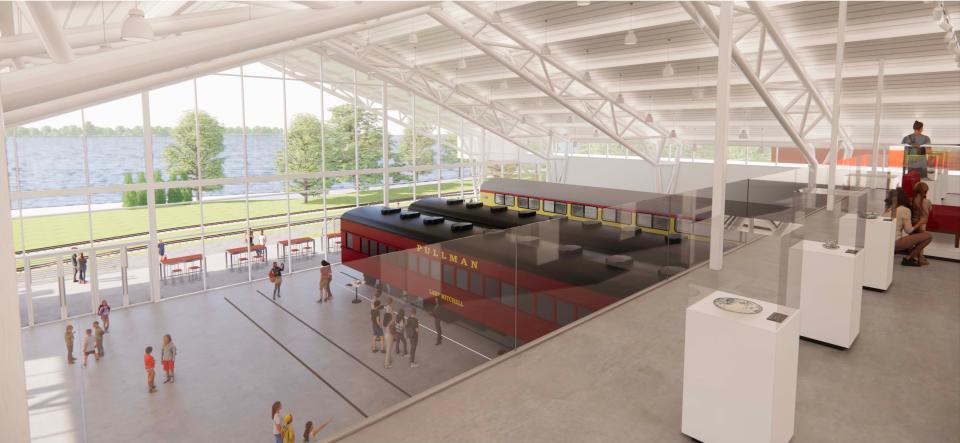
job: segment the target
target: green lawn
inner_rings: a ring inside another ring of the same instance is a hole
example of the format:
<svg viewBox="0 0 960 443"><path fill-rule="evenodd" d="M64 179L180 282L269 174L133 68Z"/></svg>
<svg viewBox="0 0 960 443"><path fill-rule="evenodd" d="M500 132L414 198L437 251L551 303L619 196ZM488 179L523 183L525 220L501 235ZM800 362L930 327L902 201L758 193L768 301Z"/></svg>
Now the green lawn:
<svg viewBox="0 0 960 443"><path fill-rule="evenodd" d="M141 207L109 210L94 212L89 218L86 212L31 217L13 220L14 242L16 250L22 250L21 233L22 228L27 249L43 248L89 241L91 222L93 239L97 241L107 238L148 232L147 209ZM157 207L157 226L160 230L201 224L200 205L195 203ZM246 218L247 209L244 200L207 202L203 206L203 223L209 224ZM286 217L288 201L284 199L270 200L251 200L249 210L251 218L267 216ZM289 199L290 212L317 211L314 215L293 215L292 220L319 217L322 213L322 200L316 196L306 204L301 198ZM355 194L327 196L328 209L340 206L354 206ZM390 201L412 200L412 186L404 185L390 188ZM360 204L382 203L382 189L360 191ZM436 195L436 184L417 186L418 197ZM219 231L233 228L242 229L245 222L208 227L207 231ZM460 188L459 182L442 183L442 192L457 192ZM199 233L199 228L178 230L174 235L178 237ZM253 220L252 224L276 223L276 220ZM465 191L472 191L472 184L468 180L464 184ZM328 215L336 215L346 210L328 210Z"/></svg>

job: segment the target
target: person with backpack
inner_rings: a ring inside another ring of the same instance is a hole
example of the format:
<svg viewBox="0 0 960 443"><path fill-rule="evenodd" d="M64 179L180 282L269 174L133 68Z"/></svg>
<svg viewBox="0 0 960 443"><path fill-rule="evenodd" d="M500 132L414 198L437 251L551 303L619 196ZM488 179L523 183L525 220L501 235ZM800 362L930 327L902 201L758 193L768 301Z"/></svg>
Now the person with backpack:
<svg viewBox="0 0 960 443"><path fill-rule="evenodd" d="M394 353L399 356L406 356L408 347L407 346L407 341L405 335L405 313L403 309L400 309L397 313L394 323ZM400 353L400 344L403 343L403 351Z"/></svg>
<svg viewBox="0 0 960 443"><path fill-rule="evenodd" d="M102 300L98 308L97 314L101 319L105 333L109 333L109 327L110 325L109 316L111 308L106 300Z"/></svg>
<svg viewBox="0 0 960 443"><path fill-rule="evenodd" d="M303 443L315 443L318 441L316 437L317 434L332 422L332 418L327 420L323 423L315 427L312 421L307 421L305 426L305 430L303 436Z"/></svg>
<svg viewBox="0 0 960 443"><path fill-rule="evenodd" d="M284 418L284 423L281 430L282 443L295 443L295 434L293 422L293 418L292 414L287 414Z"/></svg>
<svg viewBox="0 0 960 443"><path fill-rule="evenodd" d="M405 332L410 344L410 367L415 368L419 366L415 360L415 355L418 343L419 335L419 322L416 315L416 308L411 308L410 314L405 321Z"/></svg>
<svg viewBox="0 0 960 443"><path fill-rule="evenodd" d="M275 262L273 262L273 266L269 272L268 275L270 282L274 284L273 297L273 301L281 297L280 292L282 281L282 273L284 270L284 264Z"/></svg>

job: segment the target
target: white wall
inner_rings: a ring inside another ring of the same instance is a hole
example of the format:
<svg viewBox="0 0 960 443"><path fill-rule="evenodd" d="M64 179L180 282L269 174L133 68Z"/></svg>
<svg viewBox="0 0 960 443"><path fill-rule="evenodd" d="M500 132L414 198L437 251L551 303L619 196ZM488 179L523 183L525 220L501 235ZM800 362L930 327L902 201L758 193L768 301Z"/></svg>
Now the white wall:
<svg viewBox="0 0 960 443"><path fill-rule="evenodd" d="M566 183L570 184L652 192L657 192L655 168L645 161L631 158L601 158L571 157L566 172ZM675 192L681 192L710 187L712 183L712 163L682 163ZM805 181L807 168L805 164L791 167L733 164L727 164L727 181L730 182L791 171L798 170L798 177ZM672 169L666 166L662 171L664 184L666 184Z"/></svg>

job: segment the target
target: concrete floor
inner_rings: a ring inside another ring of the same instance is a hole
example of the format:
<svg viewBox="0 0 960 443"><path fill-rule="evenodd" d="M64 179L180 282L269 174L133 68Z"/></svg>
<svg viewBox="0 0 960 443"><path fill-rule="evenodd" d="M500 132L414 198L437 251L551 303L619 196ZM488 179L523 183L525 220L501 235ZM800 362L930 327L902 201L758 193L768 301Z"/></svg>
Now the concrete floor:
<svg viewBox="0 0 960 443"><path fill-rule="evenodd" d="M715 288L773 302L778 301L778 244L765 239L726 255L723 272L701 268L552 336L484 365L332 437L334 441L380 442L428 442L522 441L526 442L601 441L687 442L691 440L680 433L685 309ZM908 268L895 265L894 282L888 292L863 292L861 333L851 349L843 351L805 341L800 343L795 442L960 442L960 263L932 260L929 267ZM832 228L826 212L807 220L807 239L824 240Z"/></svg>
<svg viewBox="0 0 960 443"><path fill-rule="evenodd" d="M316 304L318 274L313 272L285 276L284 297L276 304L260 293L270 294L268 283L260 282L114 311L111 331L106 337L106 357L84 369L66 363L62 334L66 323L86 329L95 318L84 317L23 330L23 339L33 442L134 442L271 441L269 411L273 400L283 401L285 410L293 413L300 433L306 420L335 420L321 436L334 433L488 360L499 350L491 341L451 324L444 324L444 344L434 346L433 318L421 311L421 340L416 357L421 367L412 369L405 358L396 360L392 369L383 369L384 354L370 352L369 302L351 304L354 293L341 286L350 279L335 270L334 302ZM170 332L179 348L176 384L164 384L158 361L158 394L147 394L142 359L144 346L153 345L158 360L161 336ZM80 340L76 341L75 356L79 356Z"/></svg>

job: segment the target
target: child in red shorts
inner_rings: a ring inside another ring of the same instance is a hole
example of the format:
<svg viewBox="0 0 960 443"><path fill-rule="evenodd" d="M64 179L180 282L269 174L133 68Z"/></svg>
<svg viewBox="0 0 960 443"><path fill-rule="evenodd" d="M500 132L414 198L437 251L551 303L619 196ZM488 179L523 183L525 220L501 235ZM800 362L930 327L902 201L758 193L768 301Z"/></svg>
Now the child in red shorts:
<svg viewBox="0 0 960 443"><path fill-rule="evenodd" d="M163 336L163 344L161 352L161 358L162 366L166 376L164 383L170 383L174 382L174 370L177 351L176 345L172 341L171 335L167 334Z"/></svg>
<svg viewBox="0 0 960 443"><path fill-rule="evenodd" d="M148 392L153 393L157 391L154 383L155 377L155 359L151 354L153 350L152 346L147 346L145 350L144 359L144 365L147 375Z"/></svg>

